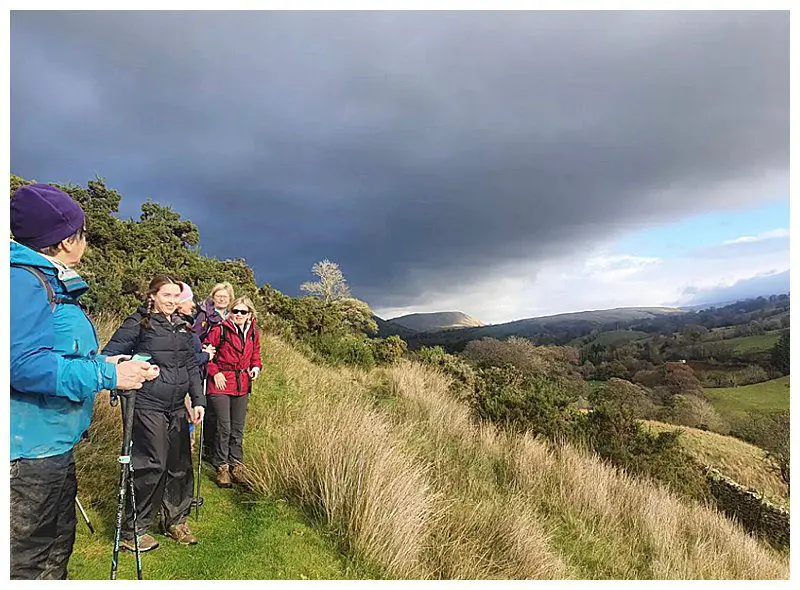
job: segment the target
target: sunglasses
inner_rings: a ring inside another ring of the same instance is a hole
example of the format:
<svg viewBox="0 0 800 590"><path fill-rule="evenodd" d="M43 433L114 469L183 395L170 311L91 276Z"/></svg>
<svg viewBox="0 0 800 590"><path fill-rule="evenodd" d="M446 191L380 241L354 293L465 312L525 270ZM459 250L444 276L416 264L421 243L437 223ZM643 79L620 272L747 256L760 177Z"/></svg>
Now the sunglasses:
<svg viewBox="0 0 800 590"><path fill-rule="evenodd" d="M248 310L234 309L230 312L234 314L245 315L247 315L251 312Z"/></svg>

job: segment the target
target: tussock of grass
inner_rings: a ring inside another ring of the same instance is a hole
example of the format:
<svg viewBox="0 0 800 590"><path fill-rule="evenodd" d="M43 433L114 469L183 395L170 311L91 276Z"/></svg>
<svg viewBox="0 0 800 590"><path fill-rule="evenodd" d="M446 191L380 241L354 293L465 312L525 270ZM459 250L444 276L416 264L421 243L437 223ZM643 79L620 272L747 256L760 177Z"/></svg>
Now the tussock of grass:
<svg viewBox="0 0 800 590"><path fill-rule="evenodd" d="M355 400L332 401L321 398L300 409L295 420L279 428L280 451L274 456L252 461L247 469L257 491L284 494L307 509L318 519L334 528L349 550L369 563L381 564L392 577L412 577L420 575L418 565L424 542L424 526L431 512L433 499L422 468L406 450L402 439L393 433L385 419Z"/></svg>

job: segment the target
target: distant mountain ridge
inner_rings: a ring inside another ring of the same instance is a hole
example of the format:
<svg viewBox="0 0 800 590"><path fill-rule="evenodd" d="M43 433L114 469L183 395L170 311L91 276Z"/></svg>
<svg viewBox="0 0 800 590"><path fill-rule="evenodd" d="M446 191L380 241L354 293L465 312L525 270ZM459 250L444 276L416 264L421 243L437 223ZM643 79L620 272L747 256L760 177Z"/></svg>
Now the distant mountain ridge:
<svg viewBox="0 0 800 590"><path fill-rule="evenodd" d="M455 311L448 312L418 313L396 317L387 321L393 324L398 325L416 332L430 332L448 329L452 329L485 326L482 322L464 313Z"/></svg>
<svg viewBox="0 0 800 590"><path fill-rule="evenodd" d="M562 329L566 328L589 329L618 322L622 324L642 320L652 319L659 316L686 313L685 310L669 307L633 307L564 313L548 316L521 319L504 323L487 325L472 317L461 312L443 312L408 314L387 320L373 316L379 327L379 337L385 337L395 334L407 340L440 333L445 339L451 333L467 336L471 339L480 338L485 336L499 338L515 335L526 337L552 329Z"/></svg>

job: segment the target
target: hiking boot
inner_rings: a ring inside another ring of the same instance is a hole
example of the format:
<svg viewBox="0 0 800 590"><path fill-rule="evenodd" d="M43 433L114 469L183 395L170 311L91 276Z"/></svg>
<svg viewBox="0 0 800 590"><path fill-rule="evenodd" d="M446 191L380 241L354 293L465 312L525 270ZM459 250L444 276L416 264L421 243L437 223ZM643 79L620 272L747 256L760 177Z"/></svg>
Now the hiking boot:
<svg viewBox="0 0 800 590"><path fill-rule="evenodd" d="M187 523L182 523L170 526L166 534L166 535L182 545L193 545L197 544L198 540L190 531Z"/></svg>
<svg viewBox="0 0 800 590"><path fill-rule="evenodd" d="M159 544L155 538L148 534L143 534L138 537L139 549L140 553L146 552L158 548ZM134 552L135 550L134 538L128 539L120 539L120 547L129 551Z"/></svg>
<svg viewBox="0 0 800 590"><path fill-rule="evenodd" d="M240 484L245 484L246 482L245 468L243 464L237 462L230 471L230 476L233 483Z"/></svg>
<svg viewBox="0 0 800 590"><path fill-rule="evenodd" d="M229 467L226 463L217 468L217 483L218 487L225 488L230 488L232 484L230 478Z"/></svg>

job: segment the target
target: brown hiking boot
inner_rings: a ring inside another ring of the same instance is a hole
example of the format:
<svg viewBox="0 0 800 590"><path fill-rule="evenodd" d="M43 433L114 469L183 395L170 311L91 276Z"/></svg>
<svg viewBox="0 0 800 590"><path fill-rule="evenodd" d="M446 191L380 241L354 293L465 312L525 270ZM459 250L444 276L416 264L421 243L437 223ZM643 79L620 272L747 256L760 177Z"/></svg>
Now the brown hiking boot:
<svg viewBox="0 0 800 590"><path fill-rule="evenodd" d="M155 538L148 534L140 535L138 540L139 544L139 550L141 553L153 550L159 547L159 543ZM120 547L129 551L134 552L135 550L134 538L128 539L120 539Z"/></svg>
<svg viewBox="0 0 800 590"><path fill-rule="evenodd" d="M198 540L190 531L187 523L182 523L170 526L166 534L166 535L182 545L193 545L197 544Z"/></svg>
<svg viewBox="0 0 800 590"><path fill-rule="evenodd" d="M217 483L218 487L225 488L230 488L232 484L230 478L229 467L226 463L217 468Z"/></svg>
<svg viewBox="0 0 800 590"><path fill-rule="evenodd" d="M230 474L232 482L238 484L246 484L246 474L244 465L240 463L236 463L230 471Z"/></svg>

